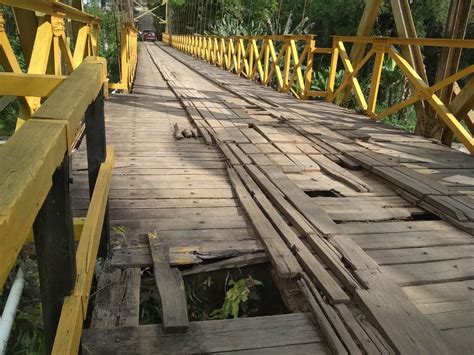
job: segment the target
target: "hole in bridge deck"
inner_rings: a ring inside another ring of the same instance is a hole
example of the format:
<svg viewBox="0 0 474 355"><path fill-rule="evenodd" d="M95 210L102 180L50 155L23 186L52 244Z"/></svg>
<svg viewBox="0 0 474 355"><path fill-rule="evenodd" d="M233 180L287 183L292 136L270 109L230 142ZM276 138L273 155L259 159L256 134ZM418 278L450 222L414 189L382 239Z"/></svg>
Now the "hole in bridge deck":
<svg viewBox="0 0 474 355"><path fill-rule="evenodd" d="M416 221L432 221L441 220L441 218L436 215L426 211L421 212L423 213L412 213L410 219Z"/></svg>
<svg viewBox="0 0 474 355"><path fill-rule="evenodd" d="M344 197L337 191L332 189L330 190L308 190L304 191L308 196L313 198L318 197L333 197L335 198L340 197Z"/></svg>
<svg viewBox="0 0 474 355"><path fill-rule="evenodd" d="M240 268L226 269L184 276L189 321L199 321L217 319L223 319L225 312L222 311L227 291L232 289L233 295L245 292L245 288L249 289L248 301L239 303L239 317L252 317L283 314L289 313L281 297L280 292L273 280L269 263L247 266ZM142 275L140 302L140 325L161 323L159 297L152 270L147 268ZM226 318L233 318L231 314Z"/></svg>

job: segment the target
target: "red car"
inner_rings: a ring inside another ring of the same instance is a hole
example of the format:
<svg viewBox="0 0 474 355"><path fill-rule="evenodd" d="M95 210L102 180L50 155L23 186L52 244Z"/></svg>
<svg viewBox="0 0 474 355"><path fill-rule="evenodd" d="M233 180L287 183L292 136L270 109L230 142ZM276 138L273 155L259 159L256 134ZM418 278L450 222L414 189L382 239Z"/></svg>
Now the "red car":
<svg viewBox="0 0 474 355"><path fill-rule="evenodd" d="M157 41L157 36L155 32L150 30L144 30L142 34L142 40L145 41Z"/></svg>

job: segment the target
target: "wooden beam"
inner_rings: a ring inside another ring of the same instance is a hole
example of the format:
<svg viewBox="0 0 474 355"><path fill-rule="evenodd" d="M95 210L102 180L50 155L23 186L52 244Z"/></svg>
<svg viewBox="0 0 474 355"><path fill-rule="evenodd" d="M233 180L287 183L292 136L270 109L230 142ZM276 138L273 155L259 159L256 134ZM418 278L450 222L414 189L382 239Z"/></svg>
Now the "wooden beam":
<svg viewBox="0 0 474 355"><path fill-rule="evenodd" d="M66 155L61 164L52 177L52 186L43 205L39 211L33 226L36 253L40 283L45 347L46 352L50 353L52 348L60 315L64 297L70 294L74 286L76 275L74 234L70 190L70 179L69 175L70 167L70 158Z"/></svg>
<svg viewBox="0 0 474 355"><path fill-rule="evenodd" d="M0 95L11 96L18 96L23 97L27 96L46 97L50 96L54 91L66 78L66 76L44 75L36 74L12 73L0 72Z"/></svg>
<svg viewBox="0 0 474 355"><path fill-rule="evenodd" d="M101 165L106 160L106 135L104 109L104 98L103 91L100 91L97 97L87 110L85 116L87 151L89 190L90 197L92 198ZM107 257L110 236L109 223L109 210L107 205L105 213L104 221L99 249L99 256L105 258Z"/></svg>
<svg viewBox="0 0 474 355"><path fill-rule="evenodd" d="M78 353L83 322L87 316L87 311L89 296L100 239L110 186L114 161L114 149L108 146L106 162L102 163L94 192L87 215L80 241L77 249L76 256L77 280L74 289L73 294L67 297L64 302L53 348L52 353L57 355Z"/></svg>

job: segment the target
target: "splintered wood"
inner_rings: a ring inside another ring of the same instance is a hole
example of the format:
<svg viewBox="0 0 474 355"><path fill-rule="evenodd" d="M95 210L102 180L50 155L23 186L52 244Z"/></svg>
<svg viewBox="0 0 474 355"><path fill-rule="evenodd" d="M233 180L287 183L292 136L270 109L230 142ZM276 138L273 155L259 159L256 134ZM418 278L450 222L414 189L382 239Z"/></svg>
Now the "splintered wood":
<svg viewBox="0 0 474 355"><path fill-rule="evenodd" d="M111 217L120 241L111 262L122 268L154 266L158 287L166 299L175 298L165 308L182 321L177 329L185 329L183 293L178 291L181 280L170 266L198 264L207 259L220 259L182 271L184 275L269 262L278 279L298 285L316 325L309 330L298 314L254 319L216 322L190 322L188 334L168 338L153 326L136 326L129 329L147 351L176 352L224 352L228 351L304 353L433 354L466 353L474 349L472 313L474 226L474 159L428 140L370 120L351 111L325 102L297 100L234 75L161 45L142 44L136 90L146 95L166 92L169 97L158 104L174 104L173 114L160 121L166 124L156 140L151 133L156 122L148 122L139 97L131 116L148 124L134 132L131 140L120 143L127 149L117 163L117 171L111 193ZM112 339L125 335L119 330L85 333L85 345L101 352L99 336ZM156 229L161 240L169 246L169 253L151 237L148 247L149 232ZM273 345L266 344L280 325L280 321L288 322ZM111 122L115 139L129 139L118 126ZM229 347L221 346L220 339L229 330ZM257 326L259 336L252 346L251 328ZM146 69L148 80L140 76L140 70ZM287 335L294 331L294 341L288 342ZM76 210L87 202L78 199ZM303 340L298 336L306 331L308 336ZM159 89L153 86L153 81L161 83ZM199 136L199 140L183 138Z"/></svg>

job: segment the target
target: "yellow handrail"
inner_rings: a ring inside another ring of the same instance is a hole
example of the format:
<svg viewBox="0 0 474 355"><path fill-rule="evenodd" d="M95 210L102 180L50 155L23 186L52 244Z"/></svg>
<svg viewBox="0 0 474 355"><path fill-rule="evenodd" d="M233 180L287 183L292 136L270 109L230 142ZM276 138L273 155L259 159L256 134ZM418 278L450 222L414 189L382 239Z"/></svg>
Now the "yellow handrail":
<svg viewBox="0 0 474 355"><path fill-rule="evenodd" d="M0 290L4 283L21 249L27 238L37 214L51 187L51 178L55 170L59 165L67 152L71 150L72 145L80 131L84 114L89 105L103 88L105 80L105 60L100 58L96 59L90 58L80 65L78 69L59 85L58 89L47 99L32 119L28 120L7 142L0 150L0 197L0 261Z"/></svg>
<svg viewBox="0 0 474 355"><path fill-rule="evenodd" d="M258 81L264 85L274 84L279 91L286 93L291 91L296 97L303 99L316 96L325 97L326 101L333 102L349 88L355 96L358 105L366 114L374 119L381 119L398 111L420 100L424 100L433 108L437 115L471 153L474 153L474 139L470 130L474 125L471 112L474 93L472 89L473 81L457 94L456 102L450 103L441 101L437 94L440 90L474 73L474 65L470 65L451 76L433 85L425 82L397 50L396 46L412 45L457 48L474 48L474 40L450 39L368 37L334 36L332 48L317 48L313 36L306 35L300 36L226 36L175 35L165 34L162 40L179 50L227 70L252 80ZM392 58L413 88L409 98L380 112L376 112L377 101L385 56ZM314 55L331 55L329 75L325 90L319 91L311 91ZM366 43L369 47L363 59L354 66L346 49L346 43ZM365 65L372 65L370 90L366 98L357 76ZM336 88L336 77L340 60L344 74L342 82ZM466 122L467 130L462 123L462 119Z"/></svg>

